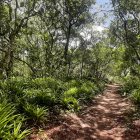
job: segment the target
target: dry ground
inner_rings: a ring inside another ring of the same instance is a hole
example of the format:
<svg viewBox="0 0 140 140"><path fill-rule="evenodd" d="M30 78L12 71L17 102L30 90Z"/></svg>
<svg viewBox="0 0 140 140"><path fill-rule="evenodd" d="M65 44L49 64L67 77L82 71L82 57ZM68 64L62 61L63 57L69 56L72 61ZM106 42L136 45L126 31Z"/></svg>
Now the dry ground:
<svg viewBox="0 0 140 140"><path fill-rule="evenodd" d="M61 121L54 124L53 123L48 126L48 128L37 137L37 135L32 135L32 136L31 140L84 140L140 140L140 125L132 125L130 130L127 124L127 119L128 111L132 108L131 104L127 99L123 98L117 93L119 91L117 91L119 87L118 85L108 85L106 91L105 89L104 94L97 97L93 101L90 105L84 108L83 110L79 115L75 114L68 114L59 120Z"/></svg>

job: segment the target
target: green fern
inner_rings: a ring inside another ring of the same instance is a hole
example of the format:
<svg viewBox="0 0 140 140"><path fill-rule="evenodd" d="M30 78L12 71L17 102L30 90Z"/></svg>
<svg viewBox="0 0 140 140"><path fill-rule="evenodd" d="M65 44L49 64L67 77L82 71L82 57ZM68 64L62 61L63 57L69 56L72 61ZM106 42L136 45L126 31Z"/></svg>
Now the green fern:
<svg viewBox="0 0 140 140"><path fill-rule="evenodd" d="M34 121L35 124L42 123L47 119L47 112L48 112L46 108L44 107L40 107L37 105L26 104L24 107L25 116L26 114L28 118Z"/></svg>
<svg viewBox="0 0 140 140"><path fill-rule="evenodd" d="M1 104L0 102L0 138L3 140L8 140L6 139L13 140L21 140L25 138L30 132L30 130L23 130L22 132L22 124L23 126L22 122L25 120L19 115L16 115L15 112L16 112L15 107L11 104L10 104L5 101L4 100Z"/></svg>

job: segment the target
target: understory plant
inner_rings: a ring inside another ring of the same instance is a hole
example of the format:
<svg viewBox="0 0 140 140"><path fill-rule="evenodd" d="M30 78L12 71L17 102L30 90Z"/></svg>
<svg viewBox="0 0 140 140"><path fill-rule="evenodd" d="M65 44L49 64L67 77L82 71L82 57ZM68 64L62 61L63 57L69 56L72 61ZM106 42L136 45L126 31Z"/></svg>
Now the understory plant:
<svg viewBox="0 0 140 140"><path fill-rule="evenodd" d="M14 106L14 105L11 104L6 102L7 101L4 101L0 103L0 139L5 140L9 139L10 140L21 140L25 139L28 134L29 136L30 131L29 129L25 129L24 131L23 127L23 124L25 120L24 120L23 116L22 116L18 114L16 114L16 110Z"/></svg>
<svg viewBox="0 0 140 140"><path fill-rule="evenodd" d="M130 97L134 103L140 106L140 89L137 89L133 90L131 95L130 96Z"/></svg>
<svg viewBox="0 0 140 140"><path fill-rule="evenodd" d="M63 110L66 111L79 111L82 106L83 105L93 99L93 98L99 90L96 85L96 84L89 81L83 80L76 80L62 81L54 79L55 78L47 78L26 79L18 78L13 78L0 82L0 102L1 100L0 107L0 138L4 140L8 139L11 140L21 140L25 138L30 132L30 130L23 129L30 124L36 125L34 126L39 126L45 123L48 119L49 115L53 113L53 115L59 115ZM5 99L5 101L2 100Z"/></svg>

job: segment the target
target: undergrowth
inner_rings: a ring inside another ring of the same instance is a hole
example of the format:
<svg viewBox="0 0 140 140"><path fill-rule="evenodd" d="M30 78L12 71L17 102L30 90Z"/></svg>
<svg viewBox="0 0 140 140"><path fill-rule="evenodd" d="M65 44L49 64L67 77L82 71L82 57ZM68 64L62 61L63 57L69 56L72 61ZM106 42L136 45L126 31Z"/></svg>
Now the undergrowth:
<svg viewBox="0 0 140 140"><path fill-rule="evenodd" d="M38 126L42 125L47 122L48 116L53 113L53 114L58 115L63 111L72 111L76 112L80 110L84 104L92 100L97 93L99 93L100 88L95 84L89 81L83 80L76 80L62 81L54 79L55 78L47 78L28 79L18 78L12 78L8 80L2 81L0 83L0 97L1 101L5 101L0 103L0 137L1 139L20 140L24 139L30 132L29 128L26 131L25 127L27 128L29 122L33 124L34 126Z"/></svg>

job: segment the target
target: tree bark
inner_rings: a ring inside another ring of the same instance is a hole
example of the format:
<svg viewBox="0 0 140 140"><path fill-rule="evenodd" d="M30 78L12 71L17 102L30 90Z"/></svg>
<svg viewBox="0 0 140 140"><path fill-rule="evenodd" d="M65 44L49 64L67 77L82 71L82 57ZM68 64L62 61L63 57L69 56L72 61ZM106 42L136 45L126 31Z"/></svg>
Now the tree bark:
<svg viewBox="0 0 140 140"><path fill-rule="evenodd" d="M70 39L71 33L71 26L72 28L71 23L68 28L68 32L66 34L66 43L64 53L65 65L69 64L68 63L68 52Z"/></svg>

